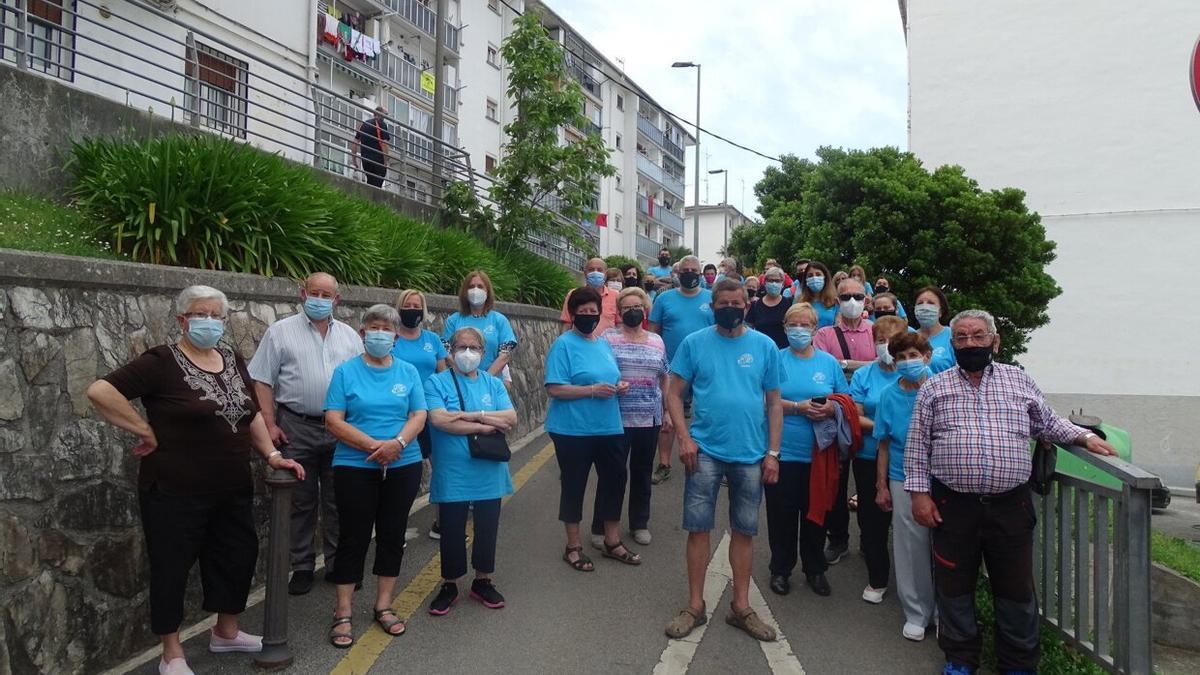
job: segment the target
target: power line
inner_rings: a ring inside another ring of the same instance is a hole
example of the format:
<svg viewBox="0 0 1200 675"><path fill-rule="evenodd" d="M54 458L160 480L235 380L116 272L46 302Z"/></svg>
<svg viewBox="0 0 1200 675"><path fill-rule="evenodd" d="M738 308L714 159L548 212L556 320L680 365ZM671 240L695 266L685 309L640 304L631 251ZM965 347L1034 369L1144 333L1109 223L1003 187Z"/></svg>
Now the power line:
<svg viewBox="0 0 1200 675"><path fill-rule="evenodd" d="M682 125L687 126L709 135L732 146L778 163L782 163L781 159L729 139L687 120L686 118L659 105L658 107L665 113L676 120ZM589 61L583 56L563 44L561 46L565 51L578 59L584 64L601 73L605 79L597 83L601 84L608 82L620 87L632 95L643 96L640 92L604 73L603 68ZM523 12L514 7L505 0L498 0L518 16L522 16Z"/></svg>

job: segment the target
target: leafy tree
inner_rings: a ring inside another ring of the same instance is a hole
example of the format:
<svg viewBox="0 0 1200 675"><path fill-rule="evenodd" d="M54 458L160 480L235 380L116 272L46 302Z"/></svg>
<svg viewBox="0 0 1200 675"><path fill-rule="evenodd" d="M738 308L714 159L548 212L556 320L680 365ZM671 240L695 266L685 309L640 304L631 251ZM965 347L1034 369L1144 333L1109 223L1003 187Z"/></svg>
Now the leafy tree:
<svg viewBox="0 0 1200 675"><path fill-rule="evenodd" d="M610 268L614 268L623 269L632 264L638 271L639 279L643 272L643 267L637 260L621 255L611 255L604 258L606 266Z"/></svg>
<svg viewBox="0 0 1200 675"><path fill-rule="evenodd" d="M952 309L982 308L995 315L1002 338L1002 358L1010 359L1024 352L1029 333L1048 322L1047 304L1062 291L1044 269L1055 257L1055 242L1048 241L1039 216L1024 205L1024 192L1014 188L984 191L957 166L944 166L930 172L911 154L892 148L852 151L823 147L818 150L816 164L786 156L783 169L770 168L756 187L765 223L735 230L729 247L748 261L775 257L786 263L802 257L820 260L834 269L860 263L872 278L887 276L901 299L910 304L916 288L933 284L945 290Z"/></svg>
<svg viewBox="0 0 1200 675"><path fill-rule="evenodd" d="M685 257L693 254L693 250L683 245L678 245L680 246L668 247L672 261L677 261Z"/></svg>
<svg viewBox="0 0 1200 675"><path fill-rule="evenodd" d="M568 75L564 51L542 24L540 12L531 9L515 19L513 32L504 40L500 51L509 68L507 95L514 103L517 113L515 119L504 127L506 139L503 158L496 167L495 182L490 188L490 196L497 206L496 235L502 248L519 243L529 233L560 235L579 245L585 245L578 224L592 215L591 203L600 176L612 176L616 170L608 164L609 151L598 134L585 134L582 140L559 144L559 128L568 125L582 130L590 126L583 114L585 98L577 82Z"/></svg>

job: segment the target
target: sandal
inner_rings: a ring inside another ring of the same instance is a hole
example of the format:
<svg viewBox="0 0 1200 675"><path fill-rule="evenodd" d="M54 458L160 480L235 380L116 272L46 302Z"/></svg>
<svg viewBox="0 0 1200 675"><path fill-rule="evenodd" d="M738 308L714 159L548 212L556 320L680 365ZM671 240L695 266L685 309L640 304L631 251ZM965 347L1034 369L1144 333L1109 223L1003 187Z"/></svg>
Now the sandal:
<svg viewBox="0 0 1200 675"><path fill-rule="evenodd" d="M857 511L858 506L859 504L858 499L858 495L854 494L848 498L848 509L851 511Z"/></svg>
<svg viewBox="0 0 1200 675"><path fill-rule="evenodd" d="M668 637L674 639L681 639L689 635L694 629L707 624L707 616L706 609L703 605L698 611L686 606L667 626L665 632Z"/></svg>
<svg viewBox="0 0 1200 675"><path fill-rule="evenodd" d="M348 649L356 642L351 632L342 633L336 630L340 625L351 625L351 616L335 616L333 622L330 627L328 638L331 645L339 649Z"/></svg>
<svg viewBox="0 0 1200 675"><path fill-rule="evenodd" d="M611 545L604 543L605 551L601 554L605 557L613 559L628 565L640 565L642 560L639 554L632 553L620 540L615 544ZM623 549L624 553L619 554L614 552L618 549Z"/></svg>
<svg viewBox="0 0 1200 675"><path fill-rule="evenodd" d="M763 622L752 608L748 607L740 611L733 610L731 606L730 612L726 617L726 623L740 629L758 640L768 642L774 641L778 638L775 629Z"/></svg>
<svg viewBox="0 0 1200 675"><path fill-rule="evenodd" d="M374 610L374 617L376 621L386 634L393 637L403 635L406 631L406 627L403 621L398 618L394 610L390 608ZM395 633L392 629L399 625L401 629Z"/></svg>
<svg viewBox="0 0 1200 675"><path fill-rule="evenodd" d="M563 555L562 559L575 570L583 572L590 572L594 571L594 565L591 559L582 553L582 546L567 546ZM573 553L577 554L577 557L573 562L569 556Z"/></svg>

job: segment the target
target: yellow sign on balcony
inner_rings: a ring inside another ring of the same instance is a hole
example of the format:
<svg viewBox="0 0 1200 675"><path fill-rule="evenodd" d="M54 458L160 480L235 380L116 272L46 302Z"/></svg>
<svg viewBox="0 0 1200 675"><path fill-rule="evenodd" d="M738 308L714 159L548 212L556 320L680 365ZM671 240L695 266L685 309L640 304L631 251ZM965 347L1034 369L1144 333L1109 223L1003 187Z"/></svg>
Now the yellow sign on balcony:
<svg viewBox="0 0 1200 675"><path fill-rule="evenodd" d="M431 95L435 94L436 82L436 77L432 72L426 71L421 72L421 89Z"/></svg>

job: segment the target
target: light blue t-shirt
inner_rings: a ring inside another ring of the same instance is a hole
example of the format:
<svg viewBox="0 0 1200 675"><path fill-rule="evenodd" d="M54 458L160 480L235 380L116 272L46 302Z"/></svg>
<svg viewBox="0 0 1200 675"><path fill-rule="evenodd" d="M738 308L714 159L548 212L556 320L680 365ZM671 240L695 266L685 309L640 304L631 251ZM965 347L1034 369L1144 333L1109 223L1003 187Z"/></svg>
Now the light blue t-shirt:
<svg viewBox="0 0 1200 675"><path fill-rule="evenodd" d="M324 405L324 409L343 411L346 422L375 440L386 440L395 438L406 423L410 412L426 409L425 394L416 369L410 364L394 358L388 367L372 367L361 356L342 363L334 370ZM365 468L382 468L380 464L365 461L370 454L337 441L332 465ZM422 461L419 441L415 437L410 440L397 459L388 468L404 466Z"/></svg>
<svg viewBox="0 0 1200 675"><path fill-rule="evenodd" d="M772 339L761 333L747 328L743 334L734 338L722 336L714 326L691 334L684 338L671 364L670 371L692 385L694 418L689 431L702 452L720 461L732 463L751 464L759 462L767 453L768 433L764 397L767 392L780 389L779 351Z"/></svg>
<svg viewBox="0 0 1200 675"><path fill-rule="evenodd" d="M929 367L932 374L936 374L956 365L956 359L951 342L951 330L946 326L941 332L929 338L929 342L933 352Z"/></svg>
<svg viewBox="0 0 1200 675"><path fill-rule="evenodd" d="M515 343L517 340L510 323L506 316L497 311L493 310L480 317L465 315L457 312L447 317L444 326L442 337L443 342L449 343L455 331L463 327L474 327L482 333L485 341L484 348L484 354L479 367L486 371L497 358L499 345L506 343Z"/></svg>
<svg viewBox="0 0 1200 675"><path fill-rule="evenodd" d="M466 436L442 432L430 424L432 445L432 473L430 481L430 501L436 503L493 500L512 494L513 488L508 463L471 457ZM447 370L427 378L424 388L429 411L441 409L451 412L501 411L514 408L502 380L479 369L474 379ZM456 378L466 404L465 409L454 386Z"/></svg>
<svg viewBox="0 0 1200 675"><path fill-rule="evenodd" d="M863 405L866 417L874 420L876 408L882 391L899 379L899 373L894 370L890 372L884 370L877 361L855 371L849 385L849 393L854 400ZM877 441L872 435L864 435L862 448L856 457L860 459L873 459L877 457Z"/></svg>
<svg viewBox="0 0 1200 675"><path fill-rule="evenodd" d="M695 296L686 296L678 289L671 289L660 294L654 302L649 321L661 325L661 333L669 360L673 359L676 351L684 339L691 334L715 324L711 304L711 290L702 289Z"/></svg>
<svg viewBox="0 0 1200 675"><path fill-rule="evenodd" d="M398 336L392 350L392 356L413 365L417 370L422 383L436 372L438 363L447 357L447 352L440 338L430 330L422 330L419 336L414 339L408 339L403 336Z"/></svg>
<svg viewBox="0 0 1200 675"><path fill-rule="evenodd" d="M839 304L835 303L828 307L817 301L812 304L817 315L818 323L818 328L835 325L839 310Z"/></svg>
<svg viewBox="0 0 1200 675"><path fill-rule="evenodd" d="M648 268L647 272L653 275L660 280L664 278L669 278L673 275L673 270L671 266L655 266Z"/></svg>
<svg viewBox="0 0 1200 675"><path fill-rule="evenodd" d="M847 393L848 385L838 360L828 353L815 348L813 356L806 358L799 357L789 347L779 351L782 384L781 395L784 400L798 402L821 396L827 397L834 393ZM781 461L811 463L815 438L811 421L805 415L784 415Z"/></svg>
<svg viewBox="0 0 1200 675"><path fill-rule="evenodd" d="M620 380L620 371L613 352L608 342L598 336L592 339L584 338L572 330L560 335L552 345L546 360L544 385L563 384L585 386L601 383L616 385ZM614 396L607 398L583 398L567 400L550 397L548 410L544 426L546 431L563 435L586 436L623 434L624 430L621 418L618 397Z"/></svg>
<svg viewBox="0 0 1200 675"><path fill-rule="evenodd" d="M874 425L873 436L877 442L885 438L889 439L888 480L905 481L904 455L908 432L919 390L908 391L903 389L897 381L882 391L873 419Z"/></svg>

